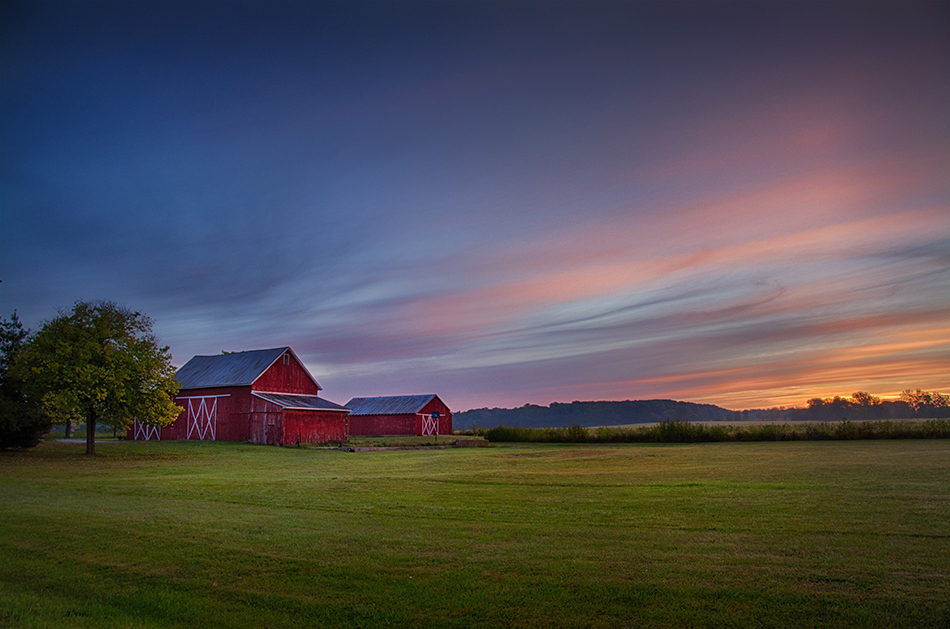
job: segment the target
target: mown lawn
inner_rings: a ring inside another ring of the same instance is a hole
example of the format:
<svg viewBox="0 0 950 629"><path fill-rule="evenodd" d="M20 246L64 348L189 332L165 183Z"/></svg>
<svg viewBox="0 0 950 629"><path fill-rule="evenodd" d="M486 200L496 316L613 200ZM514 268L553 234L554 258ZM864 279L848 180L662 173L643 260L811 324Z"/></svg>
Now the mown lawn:
<svg viewBox="0 0 950 629"><path fill-rule="evenodd" d="M85 457L82 444L49 443L27 453L0 453L0 627L625 627L827 627L944 627L950 625L950 440L902 441L500 446L484 448L353 453L215 443L102 443L96 457Z"/></svg>

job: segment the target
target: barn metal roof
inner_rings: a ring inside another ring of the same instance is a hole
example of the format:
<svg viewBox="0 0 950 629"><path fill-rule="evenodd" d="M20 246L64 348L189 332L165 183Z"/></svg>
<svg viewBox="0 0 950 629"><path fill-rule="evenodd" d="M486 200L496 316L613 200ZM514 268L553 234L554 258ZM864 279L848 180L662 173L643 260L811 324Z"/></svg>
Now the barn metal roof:
<svg viewBox="0 0 950 629"><path fill-rule="evenodd" d="M175 376L183 389L188 389L251 385L276 361L287 351L297 359L290 346L270 349L256 350L208 356L195 356L179 369ZM321 388L305 368L302 362L296 359L319 390Z"/></svg>
<svg viewBox="0 0 950 629"><path fill-rule="evenodd" d="M352 415L364 415L387 414L391 415L404 414L416 414L437 395L431 394L422 395L397 396L381 397L353 398L346 405Z"/></svg>
<svg viewBox="0 0 950 629"><path fill-rule="evenodd" d="M252 391L253 395L280 406L285 409L316 410L341 411L348 411L346 407L334 403L314 395L273 393Z"/></svg>

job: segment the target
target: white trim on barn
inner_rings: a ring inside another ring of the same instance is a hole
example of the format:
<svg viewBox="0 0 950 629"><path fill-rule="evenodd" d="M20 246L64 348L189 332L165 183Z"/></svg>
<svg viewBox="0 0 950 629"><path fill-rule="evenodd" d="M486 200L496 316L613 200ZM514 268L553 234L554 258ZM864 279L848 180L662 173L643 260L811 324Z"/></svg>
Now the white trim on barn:
<svg viewBox="0 0 950 629"><path fill-rule="evenodd" d="M178 396L174 399L179 400L185 400L198 399L211 398L230 397L231 394L220 394L216 395L196 396Z"/></svg>

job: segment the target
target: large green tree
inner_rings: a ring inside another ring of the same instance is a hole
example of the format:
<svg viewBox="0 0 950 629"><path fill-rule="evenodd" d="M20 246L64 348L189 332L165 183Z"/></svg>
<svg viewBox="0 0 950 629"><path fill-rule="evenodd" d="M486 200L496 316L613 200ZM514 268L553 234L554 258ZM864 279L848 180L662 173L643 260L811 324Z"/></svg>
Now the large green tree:
<svg viewBox="0 0 950 629"><path fill-rule="evenodd" d="M31 402L24 393L22 380L10 367L30 335L29 330L24 328L15 311L9 320L0 321L0 450L11 448L30 448L36 446L51 427L51 422L38 405Z"/></svg>
<svg viewBox="0 0 950 629"><path fill-rule="evenodd" d="M182 409L172 401L179 389L168 347L159 347L153 333L151 318L107 301L94 302L77 302L70 313L61 312L59 316L45 323L19 353L15 366L22 376L29 396L40 401L44 410L55 420L64 421L79 419L85 420L87 433L86 454L94 454L96 425L100 421L129 428L133 419L147 425L167 426L177 418Z"/></svg>

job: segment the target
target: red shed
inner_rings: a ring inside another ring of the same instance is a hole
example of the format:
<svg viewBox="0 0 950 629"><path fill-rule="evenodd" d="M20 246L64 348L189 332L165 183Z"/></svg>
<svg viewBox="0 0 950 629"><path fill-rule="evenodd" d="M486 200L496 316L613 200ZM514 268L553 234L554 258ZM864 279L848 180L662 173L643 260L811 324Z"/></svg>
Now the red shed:
<svg viewBox="0 0 950 629"><path fill-rule="evenodd" d="M134 423L133 439L248 441L259 444L284 445L305 442L346 441L348 409L318 396L321 387L289 347L207 356L195 356L177 371L176 378L182 386L174 401L184 410L175 422L164 428L147 427Z"/></svg>
<svg viewBox="0 0 950 629"><path fill-rule="evenodd" d="M349 422L349 434L353 436L428 435L452 434L452 413L445 403L435 394L405 396L354 398L347 403L346 408L350 409Z"/></svg>

